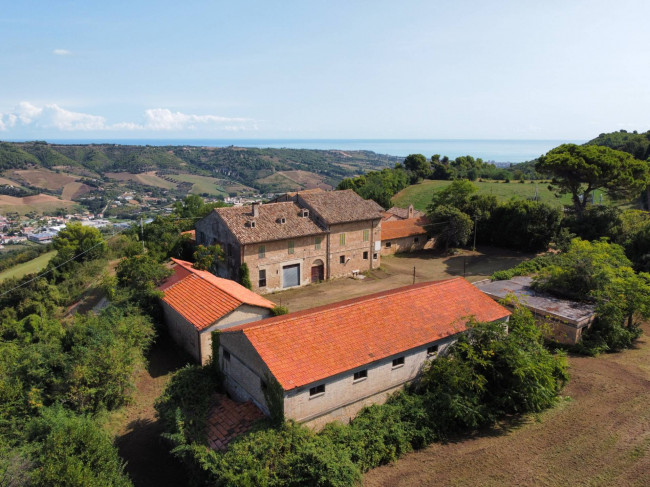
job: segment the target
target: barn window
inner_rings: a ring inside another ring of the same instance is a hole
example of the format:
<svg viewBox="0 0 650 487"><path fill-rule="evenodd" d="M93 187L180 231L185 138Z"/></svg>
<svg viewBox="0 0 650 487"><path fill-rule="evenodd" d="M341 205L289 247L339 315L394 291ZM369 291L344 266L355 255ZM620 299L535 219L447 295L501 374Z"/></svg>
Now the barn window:
<svg viewBox="0 0 650 487"><path fill-rule="evenodd" d="M369 231L370 230L367 229L363 230L363 241L369 241Z"/></svg>
<svg viewBox="0 0 650 487"><path fill-rule="evenodd" d="M288 244L288 254L294 254L294 241L289 241Z"/></svg>
<svg viewBox="0 0 650 487"><path fill-rule="evenodd" d="M339 236L340 246L344 246L346 243L346 235L345 233L341 233Z"/></svg>
<svg viewBox="0 0 650 487"><path fill-rule="evenodd" d="M419 241L419 237L415 237L414 239L414 243L418 243Z"/></svg>
<svg viewBox="0 0 650 487"><path fill-rule="evenodd" d="M229 351L225 350L223 350L223 357L225 361L230 361L231 355Z"/></svg>
<svg viewBox="0 0 650 487"><path fill-rule="evenodd" d="M315 248L316 250L320 250L321 248L322 237L315 237Z"/></svg>
<svg viewBox="0 0 650 487"><path fill-rule="evenodd" d="M320 385L313 387L311 387L309 393L310 393L310 397L318 396L325 393L325 384L320 384Z"/></svg>
<svg viewBox="0 0 650 487"><path fill-rule="evenodd" d="M362 380L367 378L367 369L365 369L354 373L353 378L353 382L361 381Z"/></svg>
<svg viewBox="0 0 650 487"><path fill-rule="evenodd" d="M260 245L258 248L258 258L260 259L265 258L265 245Z"/></svg>
<svg viewBox="0 0 650 487"><path fill-rule="evenodd" d="M363 254L363 258L364 260L368 260L369 254L369 252L368 251L364 251Z"/></svg>
<svg viewBox="0 0 650 487"><path fill-rule="evenodd" d="M343 255L341 255L339 259L340 264L345 264L345 256Z"/></svg>
<svg viewBox="0 0 650 487"><path fill-rule="evenodd" d="M434 346L429 346L427 349L427 355L430 356L436 355L438 353L439 347L438 345L432 345Z"/></svg>
<svg viewBox="0 0 650 487"><path fill-rule="evenodd" d="M385 243L385 248L391 248L391 242L389 241Z"/></svg>
<svg viewBox="0 0 650 487"><path fill-rule="evenodd" d="M397 368L403 366L405 362L405 360L404 356L402 356L397 358L392 361L392 366L393 368Z"/></svg>

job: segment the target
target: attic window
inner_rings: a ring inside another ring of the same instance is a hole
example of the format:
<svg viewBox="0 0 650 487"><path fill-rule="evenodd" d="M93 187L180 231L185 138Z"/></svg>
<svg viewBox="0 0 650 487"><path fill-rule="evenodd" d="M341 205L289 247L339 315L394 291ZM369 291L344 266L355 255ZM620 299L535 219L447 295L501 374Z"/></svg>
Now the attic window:
<svg viewBox="0 0 650 487"><path fill-rule="evenodd" d="M309 210L307 209L302 209L300 212L300 216L304 218L309 216Z"/></svg>
<svg viewBox="0 0 650 487"><path fill-rule="evenodd" d="M281 224L285 224L286 222L286 218L284 217L280 217L278 220L279 223Z"/></svg>
<svg viewBox="0 0 650 487"><path fill-rule="evenodd" d="M310 397L316 397L324 394L325 392L325 384L320 384L320 385L313 387L310 388Z"/></svg>
<svg viewBox="0 0 650 487"><path fill-rule="evenodd" d="M254 228L255 228L256 224L255 220L251 220L250 222L249 220L249 227Z"/></svg>

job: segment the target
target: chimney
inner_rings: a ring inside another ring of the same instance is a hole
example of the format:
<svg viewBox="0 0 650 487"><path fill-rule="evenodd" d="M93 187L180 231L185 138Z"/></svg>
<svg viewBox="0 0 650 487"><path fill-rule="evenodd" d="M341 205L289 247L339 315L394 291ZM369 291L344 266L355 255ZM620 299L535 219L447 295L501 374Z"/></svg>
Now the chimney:
<svg viewBox="0 0 650 487"><path fill-rule="evenodd" d="M412 204L411 203L408 207L408 219L409 219L413 218L414 212L414 208Z"/></svg>
<svg viewBox="0 0 650 487"><path fill-rule="evenodd" d="M252 206L252 216L255 217L259 217L259 207L260 203L258 202L253 202L251 206Z"/></svg>

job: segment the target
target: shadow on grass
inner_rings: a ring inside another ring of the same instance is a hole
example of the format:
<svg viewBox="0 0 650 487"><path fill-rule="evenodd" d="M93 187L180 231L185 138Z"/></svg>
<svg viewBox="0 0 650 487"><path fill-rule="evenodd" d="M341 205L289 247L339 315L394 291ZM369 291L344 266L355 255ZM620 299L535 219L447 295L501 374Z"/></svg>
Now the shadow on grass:
<svg viewBox="0 0 650 487"><path fill-rule="evenodd" d="M125 469L136 487L152 487L179 486L186 485L187 478L182 464L170 455L168 446L160 435L163 431L163 426L159 420L154 421L146 419L139 419L128 424L128 432L116 439L116 443L120 456L128 460Z"/></svg>
<svg viewBox="0 0 650 487"><path fill-rule="evenodd" d="M177 370L190 363L194 363L189 355L178 346L164 329L157 329L158 334L155 342L151 347L147 355L147 370L151 377L155 378L166 375Z"/></svg>
<svg viewBox="0 0 650 487"><path fill-rule="evenodd" d="M495 424L491 426L486 426L480 429L474 431L450 435L443 440L438 442L442 444L455 444L464 442L470 440L484 438L495 438L507 435L516 430L527 423L531 421L530 417L517 415L518 416L509 416L502 418Z"/></svg>

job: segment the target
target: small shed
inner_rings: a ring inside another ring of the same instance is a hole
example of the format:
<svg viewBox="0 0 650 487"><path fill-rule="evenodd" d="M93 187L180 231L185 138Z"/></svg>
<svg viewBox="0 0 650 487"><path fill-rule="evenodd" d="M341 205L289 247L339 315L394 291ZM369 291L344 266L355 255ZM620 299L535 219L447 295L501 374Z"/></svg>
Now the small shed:
<svg viewBox="0 0 650 487"><path fill-rule="evenodd" d="M275 304L231 280L220 278L206 271L194 269L192 263L172 258L174 273L158 289L164 293L161 299L165 321L173 339L200 363L205 365L210 360L212 351L212 331L219 330L263 319L271 315Z"/></svg>
<svg viewBox="0 0 650 487"><path fill-rule="evenodd" d="M509 294L513 294L519 299L520 303L532 311L537 317L545 319L551 326L551 337L560 343L569 344L576 344L580 339L582 335L592 324L596 315L594 305L560 298L534 290L531 286L532 277L518 276L508 280L491 281L487 279L473 283L476 287L495 300L501 300Z"/></svg>

